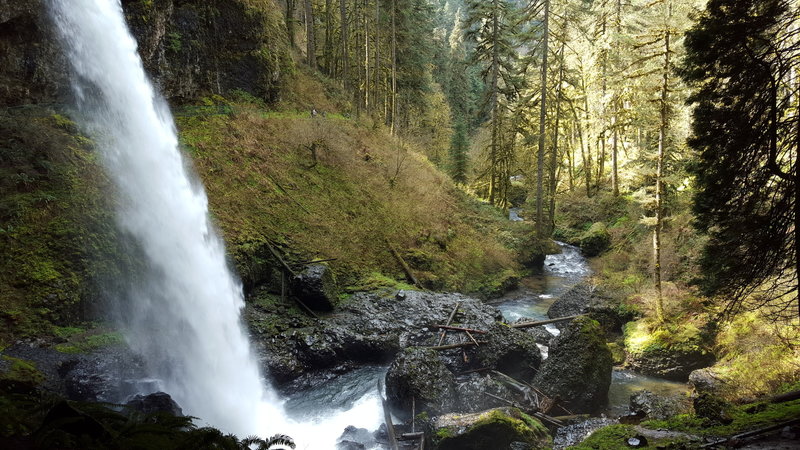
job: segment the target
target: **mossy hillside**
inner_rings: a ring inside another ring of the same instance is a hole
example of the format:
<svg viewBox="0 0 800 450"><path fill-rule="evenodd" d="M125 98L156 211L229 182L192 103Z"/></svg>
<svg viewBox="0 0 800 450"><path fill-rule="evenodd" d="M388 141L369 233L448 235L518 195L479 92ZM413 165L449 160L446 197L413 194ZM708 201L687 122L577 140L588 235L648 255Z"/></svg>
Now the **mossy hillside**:
<svg viewBox="0 0 800 450"><path fill-rule="evenodd" d="M239 270L246 279L254 258L262 258L267 243L281 250L291 262L329 258L341 284L355 286L377 272L395 279L405 278L400 266L390 253L389 245L395 247L423 284L431 288L478 292L520 269L513 252L527 230L525 225L509 223L502 214L471 199L415 150L377 126L332 115L312 118L308 112L274 114L263 110L259 105L235 103L230 114L178 116L181 139L207 189L211 212L221 229Z"/></svg>
<svg viewBox="0 0 800 450"><path fill-rule="evenodd" d="M0 318L0 341L9 339L11 335L19 337L49 334L52 324L75 323L90 318L100 294L95 281L116 279L121 272L124 259L117 258L121 253L115 230L111 203L107 195L109 188L91 141L78 133L73 123L66 117L41 108L27 108L0 117L0 247Z"/></svg>

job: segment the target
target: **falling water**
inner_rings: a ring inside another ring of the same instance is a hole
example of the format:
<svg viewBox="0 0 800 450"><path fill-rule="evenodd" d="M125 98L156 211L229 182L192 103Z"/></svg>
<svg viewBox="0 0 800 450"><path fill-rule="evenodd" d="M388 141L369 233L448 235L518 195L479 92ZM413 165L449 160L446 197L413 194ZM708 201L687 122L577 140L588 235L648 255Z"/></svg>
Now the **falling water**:
<svg viewBox="0 0 800 450"><path fill-rule="evenodd" d="M147 270L126 294L124 316L129 344L145 358L153 375L163 381L162 388L173 396L186 412L229 433L267 435L278 432L294 435L299 448L332 448L336 437L347 424L376 427L377 409L375 395L360 399L350 411L325 418L325 425L287 421L279 398L264 384L247 338L240 323L240 311L244 304L241 286L227 266L224 246L209 220L207 200L203 187L190 173L179 151L176 130L169 109L148 80L134 40L127 27L119 0L51 0L53 17L73 70L73 85L83 128L95 139L118 196L118 226L136 242L146 258Z"/></svg>

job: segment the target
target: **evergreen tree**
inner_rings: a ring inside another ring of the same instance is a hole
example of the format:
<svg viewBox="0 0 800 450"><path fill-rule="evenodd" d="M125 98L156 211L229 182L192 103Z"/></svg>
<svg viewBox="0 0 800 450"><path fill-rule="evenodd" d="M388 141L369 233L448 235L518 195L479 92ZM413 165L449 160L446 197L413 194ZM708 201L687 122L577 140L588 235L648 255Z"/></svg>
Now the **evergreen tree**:
<svg viewBox="0 0 800 450"><path fill-rule="evenodd" d="M749 306L746 300L750 294L760 290L755 307L770 303L780 312L796 315L799 311L788 309L797 302L798 256L800 221L797 188L800 121L797 72L800 64L799 13L788 0L711 0L698 22L687 36L686 45L688 53L683 76L698 89L690 99L696 106L690 144L698 153L698 159L693 167L699 191L694 204L698 228L710 236L701 264L704 270L702 284L706 291L727 297L729 312Z"/></svg>
<svg viewBox="0 0 800 450"><path fill-rule="evenodd" d="M475 43L474 60L484 65L482 75L486 82L486 109L490 117L489 122L491 133L489 148L489 201L493 204L505 204L505 198L496 197L497 186L502 182L506 184L510 174L499 169L511 166L501 158L510 153L500 148L503 130L501 130L503 99L512 99L518 90L517 74L514 64L518 56L515 42L518 34L516 12L513 4L507 0L469 0L467 4L467 17L465 23L466 37Z"/></svg>
<svg viewBox="0 0 800 450"><path fill-rule="evenodd" d="M454 133L452 137L450 149L450 172L453 179L456 183L464 184L467 180L467 154L469 147L467 128L463 121L459 121L455 127Z"/></svg>

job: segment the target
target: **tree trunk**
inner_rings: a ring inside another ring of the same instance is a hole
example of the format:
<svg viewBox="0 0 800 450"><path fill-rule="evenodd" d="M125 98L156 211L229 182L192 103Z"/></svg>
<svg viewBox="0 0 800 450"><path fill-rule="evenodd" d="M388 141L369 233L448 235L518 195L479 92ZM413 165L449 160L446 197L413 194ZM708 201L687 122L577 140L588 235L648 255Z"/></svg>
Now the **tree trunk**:
<svg viewBox="0 0 800 450"><path fill-rule="evenodd" d="M364 107L368 112L371 108L370 87L371 78L370 69L370 54L369 23L368 14L369 0L364 0L363 7L364 33Z"/></svg>
<svg viewBox="0 0 800 450"><path fill-rule="evenodd" d="M313 9L312 0L304 0L305 6L307 40L307 61L309 66L314 70L317 68L316 53L316 39Z"/></svg>
<svg viewBox="0 0 800 450"><path fill-rule="evenodd" d="M396 49L397 45L396 38L396 0L392 0L392 14L391 18L392 38L392 44L391 48L392 56L392 71L391 75L392 79L391 81L392 85L391 96L391 118L390 131L392 135L396 135L397 119L397 64Z"/></svg>
<svg viewBox="0 0 800 450"><path fill-rule="evenodd" d="M333 19L332 0L326 0L325 5L325 63L326 67L325 68L328 76L333 78L335 74L335 65L333 37Z"/></svg>
<svg viewBox="0 0 800 450"><path fill-rule="evenodd" d="M671 31L669 27L671 22L672 10L671 1L666 4L668 11L664 42L665 50L661 96L661 120L659 130L658 152L656 182L656 223L654 232L653 245L655 286L657 297L656 309L657 317L660 322L664 322L664 309L662 287L661 258L661 233L663 218L662 196L663 184L663 170L665 155L666 135L669 128L668 109L668 103L670 64L670 45Z"/></svg>
<svg viewBox="0 0 800 450"><path fill-rule="evenodd" d="M537 234L541 236L544 230L542 227L544 219L543 210L543 172L545 148L545 127L546 111L548 56L549 16L550 0L544 0L543 42L542 49L543 54L542 59L540 113L539 136L539 144L537 160L537 184L536 217L536 228Z"/></svg>
<svg viewBox="0 0 800 450"><path fill-rule="evenodd" d="M612 163L612 190L614 196L619 196L618 164L618 147L619 131L618 129L620 100L619 85L614 93L613 106L613 128ZM616 35L614 43L615 53L619 59L620 53L619 42L622 30L621 23L622 0L617 0L616 9Z"/></svg>
<svg viewBox="0 0 800 450"><path fill-rule="evenodd" d="M561 104L562 86L564 74L564 61L565 39L562 43L559 53L559 75L556 90L556 111L553 141L553 148L550 159L550 168L549 204L548 215L549 235L553 231L555 224L555 199L558 181L557 172L557 167L560 161L558 157L559 148L558 145L561 110Z"/></svg>
<svg viewBox="0 0 800 450"><path fill-rule="evenodd" d="M295 0L286 0L286 8L285 19L290 48L293 48L295 44L294 35L294 21Z"/></svg>
<svg viewBox="0 0 800 450"><path fill-rule="evenodd" d="M346 7L346 0L340 0L340 18L341 32L340 41L342 52L342 78L345 92L349 93L350 89L349 70L348 27L348 21Z"/></svg>

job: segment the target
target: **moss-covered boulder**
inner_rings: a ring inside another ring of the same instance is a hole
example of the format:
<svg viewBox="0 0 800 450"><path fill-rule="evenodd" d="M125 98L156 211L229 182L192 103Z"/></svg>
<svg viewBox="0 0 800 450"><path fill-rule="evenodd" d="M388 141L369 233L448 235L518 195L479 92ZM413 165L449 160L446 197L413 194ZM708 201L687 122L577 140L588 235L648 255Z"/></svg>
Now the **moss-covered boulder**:
<svg viewBox="0 0 800 450"><path fill-rule="evenodd" d="M642 373L678 381L687 381L692 371L712 365L716 358L706 344L706 340L701 330L690 323L657 325L651 324L643 320L627 323L624 329L625 335L625 344L628 354L625 365Z"/></svg>
<svg viewBox="0 0 800 450"><path fill-rule="evenodd" d="M417 413L426 412L433 415L441 414L452 410L455 405L456 398L454 377L444 364L435 350L419 347L412 347L400 352L389 368L386 377L386 393L389 404L398 416L405 418L410 416L413 403Z"/></svg>
<svg viewBox="0 0 800 450"><path fill-rule="evenodd" d="M23 359L11 357L3 355L0 361L0 394L25 394L33 392L37 387L45 381L44 375L37 369L35 363Z"/></svg>
<svg viewBox="0 0 800 450"><path fill-rule="evenodd" d="M606 344L603 331L597 321L584 316L576 319L555 339L549 350L549 358L543 363L533 383L550 396L559 398L559 403L574 413L597 412L605 406L612 375L612 355Z"/></svg>
<svg viewBox="0 0 800 450"><path fill-rule="evenodd" d="M494 369L525 382L533 380L542 361L541 354L534 336L521 330L515 329L501 323L496 323L488 329L488 333L483 336L484 343L478 347L475 355L476 363L479 367Z"/></svg>
<svg viewBox="0 0 800 450"><path fill-rule="evenodd" d="M523 413L519 409L506 407L470 414L449 414L438 417L434 423L434 434L433 438L434 448L440 450L477 450L494 449L501 450L514 448L537 449L550 448L552 441L546 428L537 420Z"/></svg>
<svg viewBox="0 0 800 450"><path fill-rule="evenodd" d="M312 309L322 311L332 311L338 301L338 291L335 278L332 271L325 264L316 264L309 266L295 276L292 280L292 293L298 297L305 305Z"/></svg>
<svg viewBox="0 0 800 450"><path fill-rule="evenodd" d="M610 235L605 224L601 222L596 222L585 232L579 237L579 246L584 255L588 257L593 257L598 255L609 248L611 241Z"/></svg>

